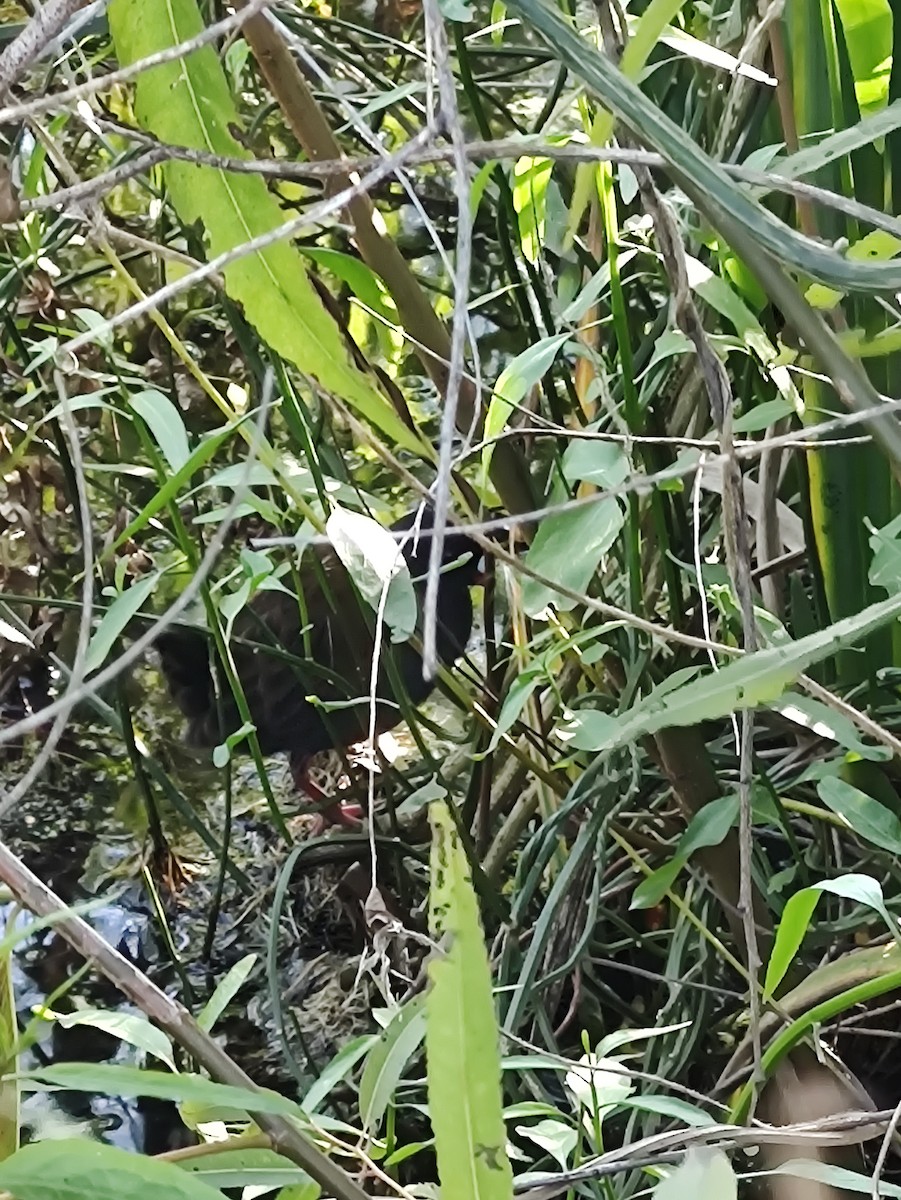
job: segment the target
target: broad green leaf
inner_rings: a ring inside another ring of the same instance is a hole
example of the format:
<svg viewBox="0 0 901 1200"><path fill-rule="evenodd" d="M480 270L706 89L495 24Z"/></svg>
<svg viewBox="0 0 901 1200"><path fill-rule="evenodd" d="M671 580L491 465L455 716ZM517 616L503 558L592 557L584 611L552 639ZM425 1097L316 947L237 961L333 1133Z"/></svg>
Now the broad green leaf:
<svg viewBox="0 0 901 1200"><path fill-rule="evenodd" d="M652 1194L653 1200L724 1200L736 1200L738 1194L737 1179L728 1158L721 1150L709 1147L690 1147L682 1163L655 1188Z"/></svg>
<svg viewBox="0 0 901 1200"><path fill-rule="evenodd" d="M130 397L129 401L132 408L146 423L153 438L173 472L178 472L188 461L191 454L184 422L178 410L169 398L157 390L148 389Z"/></svg>
<svg viewBox="0 0 901 1200"><path fill-rule="evenodd" d="M321 1186L309 1178L306 1183L297 1183L282 1189L279 1193L277 1200L317 1200L321 1193Z"/></svg>
<svg viewBox="0 0 901 1200"><path fill-rule="evenodd" d="M499 1038L488 958L466 857L447 805L440 801L431 807L432 841L429 910L430 933L440 945L429 965L426 1042L428 1099L442 1193L449 1200L513 1200L512 1172L507 1156L501 1097Z"/></svg>
<svg viewBox="0 0 901 1200"><path fill-rule="evenodd" d="M567 714L565 719L554 731L557 737L566 747L578 750L593 750L616 734L617 718L613 715L590 709L582 709Z"/></svg>
<svg viewBox="0 0 901 1200"><path fill-rule="evenodd" d="M600 1123L635 1092L635 1084L629 1072L623 1068L623 1060L613 1057L600 1057L595 1054L585 1054L571 1066L565 1077L566 1086L576 1100L591 1115L591 1121Z"/></svg>
<svg viewBox="0 0 901 1200"><path fill-rule="evenodd" d="M877 881L868 876L860 874L849 874L833 880L827 880L799 891L787 901L776 933L764 984L764 994L767 999L772 996L784 977L803 939L821 894L827 892L855 901L878 912L893 933L897 933L897 924L886 908L881 888Z"/></svg>
<svg viewBox="0 0 901 1200"><path fill-rule="evenodd" d="M735 434L744 434L762 431L775 422L784 418L796 415L795 407L784 398L778 398L754 406L734 421L733 430Z"/></svg>
<svg viewBox="0 0 901 1200"><path fill-rule="evenodd" d="M618 444L599 440L577 439L569 445L563 457L562 472L565 479L571 484L581 481L597 484L601 488L614 488L625 482L630 472L630 464L627 456Z"/></svg>
<svg viewBox="0 0 901 1200"><path fill-rule="evenodd" d="M447 789L440 784L437 775L432 775L428 781L405 797L397 809L398 814L403 814L409 817L417 813L425 806L437 800L447 798Z"/></svg>
<svg viewBox="0 0 901 1200"><path fill-rule="evenodd" d="M633 1046L637 1043L664 1037L675 1032L680 1032L689 1027L690 1022L683 1021L669 1025L640 1028L620 1028L604 1036L596 1047L596 1055L600 1058L607 1058L615 1051L625 1046Z"/></svg>
<svg viewBox="0 0 901 1200"><path fill-rule="evenodd" d="M219 982L210 998L203 1007L197 1017L197 1022L201 1028L209 1032L213 1027L228 1005L246 981L257 960L257 954L248 954L238 961Z"/></svg>
<svg viewBox="0 0 901 1200"><path fill-rule="evenodd" d="M101 619L89 642L85 667L85 673L91 673L103 665L117 639L140 610L145 602L154 591L160 579L160 572L156 572L135 581L130 587L115 598Z"/></svg>
<svg viewBox="0 0 901 1200"><path fill-rule="evenodd" d="M40 1016L54 1020L65 1029L83 1025L101 1030L154 1056L175 1071L171 1039L142 1015L86 1007L71 1013L59 1013L45 1009L40 1010Z"/></svg>
<svg viewBox="0 0 901 1200"><path fill-rule="evenodd" d="M723 718L732 712L774 702L810 666L853 644L897 617L901 609L901 596L894 596L802 639L755 652L730 661L719 670L697 679L675 690L659 687L627 712L604 722L594 743L582 748L609 751L665 728L683 727ZM585 713L583 709L579 714L584 722Z"/></svg>
<svg viewBox="0 0 901 1200"><path fill-rule="evenodd" d="M18 1075L23 1090L35 1091L48 1087L120 1096L147 1096L179 1102L216 1106L238 1113L256 1112L303 1118L303 1114L296 1104L269 1089L248 1090L214 1082L198 1075L165 1073L112 1064L61 1063Z"/></svg>
<svg viewBox="0 0 901 1200"><path fill-rule="evenodd" d="M74 1139L48 1140L27 1145L0 1165L0 1187L20 1200L142 1200L154 1195L170 1200L225 1200L223 1193L173 1164L91 1140L79 1138Z"/></svg>
<svg viewBox="0 0 901 1200"><path fill-rule="evenodd" d="M874 586L883 588L891 595L901 592L901 513L888 524L877 530L872 530L869 541L873 557L869 572L869 579Z"/></svg>
<svg viewBox="0 0 901 1200"><path fill-rule="evenodd" d="M701 848L719 844L737 821L739 810L739 797L733 793L710 802L694 815L679 842L672 859L643 880L636 888L630 904L630 909L642 909L652 907L658 903L672 886L681 870L692 854Z"/></svg>
<svg viewBox="0 0 901 1200"><path fill-rule="evenodd" d="M740 803L738 793L732 793L716 799L704 805L702 809L693 816L679 842L676 853L687 859L699 849L720 844L738 819Z"/></svg>
<svg viewBox="0 0 901 1200"><path fill-rule="evenodd" d="M242 256L223 269L228 296L241 304L248 319L280 355L343 399L401 446L421 455L425 445L400 418L387 398L351 363L341 334L313 288L297 249L283 239L261 250ZM209 43L182 60L161 64L138 75L134 110L141 125L163 141L232 157L249 158L248 153L231 132L242 126L216 51ZM277 201L260 177L172 160L163 168L172 202L185 225L204 222L211 257L218 257L285 223ZM205 28L195 0L172 0L163 7L145 4L144 0L112 0L107 16L121 66L196 37Z"/></svg>
<svg viewBox="0 0 901 1200"><path fill-rule="evenodd" d="M494 450L494 439L503 432L514 408L521 403L530 391L552 366L561 348L572 336L568 331L541 340L513 359L498 377L486 416L483 436L486 443L482 451L482 470L487 479Z"/></svg>
<svg viewBox="0 0 901 1200"><path fill-rule="evenodd" d="M681 857L674 857L645 877L636 887L629 904L630 909L639 911L655 907L672 887L685 865L685 859Z"/></svg>
<svg viewBox="0 0 901 1200"><path fill-rule="evenodd" d="M543 1150L550 1155L562 1170L566 1170L573 1152L579 1140L579 1134L573 1126L556 1119L543 1119L532 1125L518 1125L515 1132L534 1142Z"/></svg>
<svg viewBox="0 0 901 1200"><path fill-rule="evenodd" d="M540 524L525 559L527 566L550 580L557 581L575 592L584 593L594 576L603 557L612 547L624 524L623 507L615 497L608 497L588 506L567 510L545 517ZM535 616L551 604L563 611L573 608L576 602L561 595L552 587L525 576L523 583L523 606L528 615Z"/></svg>
<svg viewBox="0 0 901 1200"><path fill-rule="evenodd" d="M365 600L378 612L383 602L383 592L387 589L383 612L394 642L407 641L415 630L418 613L418 604L408 566L398 543L390 532L370 517L336 506L328 518L326 532L342 562Z"/></svg>
<svg viewBox="0 0 901 1200"><path fill-rule="evenodd" d="M821 779L817 785L817 792L824 805L843 819L848 828L865 840L895 855L901 854L901 822L896 815L872 797L841 779L833 777Z"/></svg>
<svg viewBox="0 0 901 1200"><path fill-rule="evenodd" d="M426 1030L425 995L421 993L396 1011L386 1027L368 1053L359 1088L359 1109L364 1128L371 1133L378 1127L407 1065L422 1043Z"/></svg>

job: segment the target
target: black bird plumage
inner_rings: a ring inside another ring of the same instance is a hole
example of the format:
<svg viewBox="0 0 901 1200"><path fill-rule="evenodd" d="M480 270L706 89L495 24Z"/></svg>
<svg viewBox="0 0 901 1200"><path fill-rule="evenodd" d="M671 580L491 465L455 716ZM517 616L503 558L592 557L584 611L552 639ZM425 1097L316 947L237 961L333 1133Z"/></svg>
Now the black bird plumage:
<svg viewBox="0 0 901 1200"><path fill-rule="evenodd" d="M295 775L303 780L308 757L335 746L350 746L368 732L371 664L376 616L358 594L341 561L330 547L315 546L306 552L299 567L300 596L273 589L260 591L234 621L231 646L235 668L264 754L289 752ZM211 665L209 636L199 629L175 628L162 632L156 644L171 696L187 720L186 740L193 746L213 747L239 728L242 720L220 664ZM481 552L469 537L447 530L437 602L439 659L447 666L464 652L474 618L469 588L479 580ZM422 658L410 642L392 645L386 629L381 644L375 729L382 734L402 720L395 680L414 706L423 703L433 688L423 677ZM401 547L414 583L421 622L431 539L414 535ZM412 530L418 514L413 511L391 526L396 534ZM326 709L309 701L311 695L328 704L359 701L351 706ZM431 529L432 512L425 509L419 528ZM212 670L220 671L218 705Z"/></svg>

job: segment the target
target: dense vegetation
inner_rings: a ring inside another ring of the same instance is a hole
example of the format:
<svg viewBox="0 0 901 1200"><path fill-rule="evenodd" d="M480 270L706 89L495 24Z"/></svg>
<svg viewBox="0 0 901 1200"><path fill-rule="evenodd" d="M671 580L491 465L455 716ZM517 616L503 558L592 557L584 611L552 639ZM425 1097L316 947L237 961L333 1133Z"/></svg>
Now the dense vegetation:
<svg viewBox="0 0 901 1200"><path fill-rule="evenodd" d="M896 1195L901 798L899 787L901 364L901 98L895 15L889 0L787 1L761 12L747 0L550 6L538 0L285 4L50 0L37 16L8 4L0 51L2 364L0 538L0 736L6 936L0 944L0 1192L17 1200L139 1197L436 1195L496 1200L513 1194L674 1197ZM466 526L491 561L468 654L403 730L326 783L375 806L371 830L319 837L248 720L202 764L183 747L152 648L165 624L199 620L227 663L234 620L261 590L291 587L304 548L336 535L359 590L397 632L411 581L386 565L378 527L347 521L357 511L386 526L429 493L442 521ZM98 1096L164 1101L137 1136L118 1119L59 1130L35 1102L47 1087L98 1117Z"/></svg>

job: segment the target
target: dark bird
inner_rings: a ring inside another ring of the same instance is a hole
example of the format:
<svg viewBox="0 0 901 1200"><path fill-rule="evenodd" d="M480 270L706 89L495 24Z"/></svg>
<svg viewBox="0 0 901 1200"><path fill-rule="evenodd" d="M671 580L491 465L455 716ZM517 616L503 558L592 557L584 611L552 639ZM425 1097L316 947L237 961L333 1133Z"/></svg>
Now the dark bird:
<svg viewBox="0 0 901 1200"><path fill-rule="evenodd" d="M336 553L330 547L316 545L304 554L297 573L300 585L298 596L279 590L260 590L234 621L231 643L233 660L263 755L287 751L296 786L317 799L325 798L307 777L309 758L325 750L352 745L368 734L370 679L377 616L361 597ZM162 669L174 702L187 719L186 742L196 747L215 747L243 724L222 667L211 652L207 633L182 626L164 631L156 641ZM447 666L463 654L472 627L473 611L469 588L480 581L481 550L467 536L447 530L437 604L439 660ZM433 686L423 678L422 657L409 641L392 645L386 628L381 640L376 712L376 734L390 730L403 719L398 695L406 695L413 706L424 703ZM412 579L421 621L431 540L414 533L401 546ZM332 823L354 823L351 813L332 803L323 814ZM394 533L408 532L416 526L415 510L392 525ZM431 529L432 511L425 509L419 529Z"/></svg>

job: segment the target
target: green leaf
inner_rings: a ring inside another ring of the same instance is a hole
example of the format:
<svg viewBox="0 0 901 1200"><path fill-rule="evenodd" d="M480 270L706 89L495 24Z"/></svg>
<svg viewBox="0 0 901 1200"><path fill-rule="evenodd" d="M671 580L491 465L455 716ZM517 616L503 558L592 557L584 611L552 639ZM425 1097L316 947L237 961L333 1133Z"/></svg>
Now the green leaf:
<svg viewBox="0 0 901 1200"><path fill-rule="evenodd" d="M655 1188L652 1194L654 1200L736 1200L738 1194L737 1181L729 1160L721 1150L708 1147L692 1147L688 1151L683 1162Z"/></svg>
<svg viewBox="0 0 901 1200"><path fill-rule="evenodd" d="M516 676L506 692L488 748L489 753L495 749L504 735L518 719L529 699L547 676L543 668L534 668L527 670Z"/></svg>
<svg viewBox="0 0 901 1200"><path fill-rule="evenodd" d="M553 166L552 160L525 156L517 160L513 168L512 196L514 208L517 213L520 243L525 258L532 263L537 261L543 248L547 193Z"/></svg>
<svg viewBox="0 0 901 1200"><path fill-rule="evenodd" d="M810 666L857 642L895 618L901 611L901 596L894 596L804 638L755 652L733 660L717 670L676 689L662 685L624 714L601 723L593 744L584 744L580 748L609 751L665 728L684 727L722 718L735 711L773 703ZM577 714L585 729L586 709Z"/></svg>
<svg viewBox="0 0 901 1200"><path fill-rule="evenodd" d="M534 1142L553 1158L562 1170L566 1170L572 1153L579 1140L579 1134L572 1126L559 1120L543 1119L532 1125L518 1125L515 1132Z"/></svg>
<svg viewBox="0 0 901 1200"><path fill-rule="evenodd" d="M871 1174L865 1174L824 1162L792 1159L771 1168L769 1173L805 1179L821 1183L832 1189L862 1194L868 1197L873 1195L874 1182ZM897 1200L901 1200L901 1186L880 1179L878 1186L878 1196Z"/></svg>
<svg viewBox="0 0 901 1200"><path fill-rule="evenodd" d="M273 349L343 399L398 444L420 455L425 444L406 426L386 397L351 363L343 338L311 283L298 250L283 239L261 250L242 256L223 268L226 290ZM161 64L138 75L134 110L141 125L165 142L246 160L250 155L230 132L242 126L216 51L209 43L182 60ZM284 224L279 204L260 177L172 160L163 167L171 201L186 226L199 221L205 225L211 258L216 257ZM195 0L171 0L162 9L139 0L113 0L107 13L119 63L124 66L198 36L205 27Z"/></svg>
<svg viewBox="0 0 901 1200"><path fill-rule="evenodd" d="M236 963L217 985L211 997L203 1007L197 1017L197 1024L209 1033L228 1005L246 981L257 960L257 954L248 954Z"/></svg>
<svg viewBox="0 0 901 1200"><path fill-rule="evenodd" d="M845 42L853 76L856 96L862 113L882 109L889 95L889 84L892 67L893 44L892 39L893 9L888 0L837 0L836 7L842 23Z"/></svg>
<svg viewBox="0 0 901 1200"><path fill-rule="evenodd" d="M734 793L709 802L694 816L680 839L672 859L643 880L636 888L630 904L631 909L651 908L658 903L672 886L685 863L698 849L720 844L738 819L739 797Z"/></svg>
<svg viewBox="0 0 901 1200"><path fill-rule="evenodd" d="M59 1013L45 1009L40 1010L41 1016L55 1021L65 1029L84 1025L101 1030L158 1058L174 1071L175 1067L171 1040L164 1032L153 1025L143 1015L88 1008L69 1013Z"/></svg>
<svg viewBox="0 0 901 1200"><path fill-rule="evenodd" d="M148 524L157 513L178 495L191 478L217 451L226 439L234 433L245 418L240 421L217 430L201 441L182 468L178 471L159 488L138 515L133 519L112 544L107 552L111 555ZM241 470L241 464L236 464L237 470Z"/></svg>
<svg viewBox="0 0 901 1200"><path fill-rule="evenodd" d="M212 1144L208 1144L208 1151L199 1157L181 1160L178 1164L185 1172L200 1178L209 1186L221 1189L266 1188L273 1189L313 1184L305 1172L286 1158L269 1149L248 1147L223 1149L220 1153L212 1153ZM284 1193L280 1193L279 1200L283 1197Z"/></svg>
<svg viewBox="0 0 901 1200"><path fill-rule="evenodd" d="M0 1165L0 1187L20 1200L110 1200L147 1200L151 1196L164 1196L168 1200L226 1200L221 1192L173 1164L86 1139L43 1140L26 1146Z"/></svg>
<svg viewBox="0 0 901 1200"><path fill-rule="evenodd" d="M642 880L635 888L629 906L631 910L643 910L655 907L672 887L685 864L685 859L681 857L673 857Z"/></svg>
<svg viewBox="0 0 901 1200"><path fill-rule="evenodd" d="M116 598L105 612L91 638L88 647L85 669L86 673L90 673L102 666L112 649L115 642L155 589L160 579L160 572L155 572L136 581Z"/></svg>
<svg viewBox="0 0 901 1200"><path fill-rule="evenodd" d="M250 1090L217 1083L198 1075L188 1074L173 1074L111 1064L73 1063L61 1063L18 1075L24 1090L41 1090L45 1087L58 1088L118 1096L148 1096L183 1103L193 1103L220 1107L236 1113L264 1113L303 1118L303 1114L296 1104L268 1089Z"/></svg>
<svg viewBox="0 0 901 1200"><path fill-rule="evenodd" d="M750 240L770 251L785 267L846 290L872 292L901 290L901 263L855 263L836 250L794 231L755 201L749 193L730 179L722 164L704 153L690 134L665 114L632 80L565 20L561 12L540 0L509 0L508 7L550 46L557 61L598 95L614 120L624 121L646 145L663 154L677 182L690 192L692 198L703 197L705 216L717 227L722 220L732 229L740 226Z"/></svg>
<svg viewBox="0 0 901 1200"><path fill-rule="evenodd" d="M426 1038L428 1098L442 1193L449 1200L512 1200L513 1189L502 1110L499 1040L488 958L467 861L447 805L440 801L431 807L432 841L429 911L430 931L440 947L430 962Z"/></svg>
<svg viewBox="0 0 901 1200"><path fill-rule="evenodd" d="M354 1067L369 1051L376 1041L375 1035L364 1035L352 1040L339 1051L325 1067L303 1097L301 1106L306 1114L312 1114L316 1112L334 1089L336 1085L347 1077Z"/></svg>
<svg viewBox="0 0 901 1200"><path fill-rule="evenodd" d="M593 750L615 734L618 720L615 716L591 709L582 709L568 714L565 720L554 730L557 737L566 747L578 750Z"/></svg>
<svg viewBox="0 0 901 1200"><path fill-rule="evenodd" d="M897 925L886 909L881 888L877 881L868 876L860 874L850 874L808 887L798 892L787 901L776 933L764 984L764 995L767 1000L772 996L784 977L803 939L821 894L825 891L857 902L873 909L881 915L892 932L897 933Z"/></svg>
<svg viewBox="0 0 901 1200"><path fill-rule="evenodd" d="M359 1109L364 1128L371 1134L379 1125L407 1065L420 1046L426 1031L425 994L421 993L397 1010L368 1054L359 1087Z"/></svg>
<svg viewBox="0 0 901 1200"><path fill-rule="evenodd" d="M571 442L564 455L562 465L563 477L571 484L581 481L597 484L600 488L614 488L622 484L629 476L630 466L628 458L619 445L599 440L579 439Z"/></svg>
<svg viewBox="0 0 901 1200"><path fill-rule="evenodd" d="M621 1102L624 1107L633 1108L662 1115L681 1122L691 1127L700 1128L716 1124L715 1119L701 1108L674 1097L659 1095L640 1095L629 1097Z"/></svg>
<svg viewBox="0 0 901 1200"><path fill-rule="evenodd" d="M848 828L865 840L896 855L901 853L901 822L896 815L868 794L840 779L832 777L821 779L817 785L817 792L822 802L833 812L842 818Z"/></svg>
<svg viewBox="0 0 901 1200"><path fill-rule="evenodd" d="M0 1162L8 1159L18 1150L20 1134L20 1101L18 1080L7 1076L17 1070L18 1062L16 1051L19 1040L11 955L5 954L0 957L0 1069L4 1076L0 1081Z"/></svg>
<svg viewBox="0 0 901 1200"><path fill-rule="evenodd" d="M148 389L130 397L130 406L146 423L153 438L173 472L177 472L190 460L190 450L186 429L180 413L168 397L155 389Z"/></svg>
<svg viewBox="0 0 901 1200"><path fill-rule="evenodd" d="M733 430L735 434L744 434L762 431L772 424L784 418L796 415L795 407L787 400L781 397L754 406L734 421Z"/></svg>
<svg viewBox="0 0 901 1200"><path fill-rule="evenodd" d="M486 417L483 436L486 443L482 451L482 470L487 479L494 450L494 439L503 432L514 408L522 402L528 393L540 380L552 366L560 349L573 336L568 332L543 339L520 354L509 363L498 378Z"/></svg>
<svg viewBox="0 0 901 1200"><path fill-rule="evenodd" d="M386 586L387 596L384 603L384 618L391 631L392 641L401 642L409 639L416 627L418 604L408 566L398 543L390 532L372 518L336 506L328 518L326 531L339 557L362 595L375 612L379 611Z"/></svg>
<svg viewBox="0 0 901 1200"><path fill-rule="evenodd" d="M601 560L613 545L624 524L622 504L614 497L609 497L587 506L560 512L543 518L525 558L528 567L551 580L557 581L572 591L584 593L595 574ZM523 604L527 615L535 616L551 604L563 611L574 608L575 602L552 588L526 576L523 583Z"/></svg>

